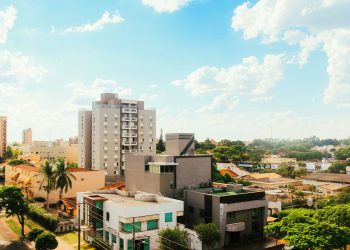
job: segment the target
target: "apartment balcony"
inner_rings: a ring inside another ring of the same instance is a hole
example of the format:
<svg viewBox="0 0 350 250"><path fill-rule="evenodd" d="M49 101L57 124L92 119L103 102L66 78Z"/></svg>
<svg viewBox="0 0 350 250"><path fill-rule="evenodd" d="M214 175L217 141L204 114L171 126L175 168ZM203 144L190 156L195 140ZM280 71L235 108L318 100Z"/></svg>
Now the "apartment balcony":
<svg viewBox="0 0 350 250"><path fill-rule="evenodd" d="M137 142L130 141L129 141L122 142L122 145L125 146L133 146L137 145Z"/></svg>
<svg viewBox="0 0 350 250"><path fill-rule="evenodd" d="M131 125L124 125L123 124L122 129L137 129L137 126Z"/></svg>
<svg viewBox="0 0 350 250"><path fill-rule="evenodd" d="M122 113L132 113L136 114L137 113L137 109L133 108L122 108Z"/></svg>
<svg viewBox="0 0 350 250"><path fill-rule="evenodd" d="M122 117L122 121L128 121L135 122L139 119L132 117Z"/></svg>
<svg viewBox="0 0 350 250"><path fill-rule="evenodd" d="M122 137L131 137L136 138L137 136L137 134L135 133L125 133L127 134L122 134Z"/></svg>
<svg viewBox="0 0 350 250"><path fill-rule="evenodd" d="M238 223L227 224L226 227L226 231L229 232L238 232L245 231L245 222L236 222Z"/></svg>

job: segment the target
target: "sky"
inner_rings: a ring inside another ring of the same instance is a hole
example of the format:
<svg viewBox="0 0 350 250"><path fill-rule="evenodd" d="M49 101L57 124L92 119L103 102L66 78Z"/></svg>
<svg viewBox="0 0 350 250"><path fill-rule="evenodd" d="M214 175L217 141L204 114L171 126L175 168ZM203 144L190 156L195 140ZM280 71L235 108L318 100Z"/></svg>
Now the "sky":
<svg viewBox="0 0 350 250"><path fill-rule="evenodd" d="M145 100L145 106L157 109L157 130L166 132L193 132L200 141L206 138L241 140L251 140L255 138L303 138L315 135L321 138L347 138L350 134L350 20L348 16L350 0L270 0L252 1L214 0L77 0L73 1L19 0L1 0L0 5L0 115L8 116L8 141L20 141L23 128L33 128L33 140L50 140L77 135L78 109L91 108L91 104L102 92L116 92L121 98Z"/></svg>

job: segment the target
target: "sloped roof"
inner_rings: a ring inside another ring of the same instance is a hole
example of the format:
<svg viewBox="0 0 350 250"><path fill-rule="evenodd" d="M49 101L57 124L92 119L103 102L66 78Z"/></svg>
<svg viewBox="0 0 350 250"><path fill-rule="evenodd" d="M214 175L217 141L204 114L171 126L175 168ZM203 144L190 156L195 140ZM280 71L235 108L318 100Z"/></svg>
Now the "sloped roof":
<svg viewBox="0 0 350 250"><path fill-rule="evenodd" d="M321 181L325 182L344 183L350 184L350 175L346 174L328 173L319 172L315 172L302 177L302 179L309 180Z"/></svg>

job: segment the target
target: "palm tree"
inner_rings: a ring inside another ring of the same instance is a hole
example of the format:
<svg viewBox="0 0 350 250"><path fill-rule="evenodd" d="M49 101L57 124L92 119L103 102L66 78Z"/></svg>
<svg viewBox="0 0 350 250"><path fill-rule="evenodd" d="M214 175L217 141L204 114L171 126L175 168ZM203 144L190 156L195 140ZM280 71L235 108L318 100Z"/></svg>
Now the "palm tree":
<svg viewBox="0 0 350 250"><path fill-rule="evenodd" d="M67 193L68 189L72 188L72 179L76 180L76 177L72 174L70 172L71 167L67 164L66 165L63 158L57 160L56 164L56 168L54 172L55 183L55 187L56 189L60 189L59 194L59 198L58 205L62 204L63 189Z"/></svg>
<svg viewBox="0 0 350 250"><path fill-rule="evenodd" d="M47 161L45 161L45 162L40 168L40 173L37 175L41 175L43 178L41 181L39 189L43 189L42 188L46 191L47 195L46 204L46 208L48 211L49 207L49 197L51 190L54 190L55 186L55 182L54 173L55 171L54 166L51 162Z"/></svg>

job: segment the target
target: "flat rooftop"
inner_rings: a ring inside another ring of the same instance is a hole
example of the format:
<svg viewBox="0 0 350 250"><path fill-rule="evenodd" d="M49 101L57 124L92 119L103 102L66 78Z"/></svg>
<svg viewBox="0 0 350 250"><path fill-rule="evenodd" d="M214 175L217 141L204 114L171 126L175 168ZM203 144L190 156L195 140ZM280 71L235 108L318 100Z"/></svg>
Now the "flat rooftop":
<svg viewBox="0 0 350 250"><path fill-rule="evenodd" d="M92 193L87 193L83 196L89 198L90 195L92 200L104 200L107 202L112 202L117 204L122 207L133 207L148 206L152 205L153 206L157 204L173 203L180 202L182 201L180 201L168 198L153 194L145 193L138 193L136 194L140 196L140 199L136 198L133 196L128 196L120 195L116 193L90 192Z"/></svg>

